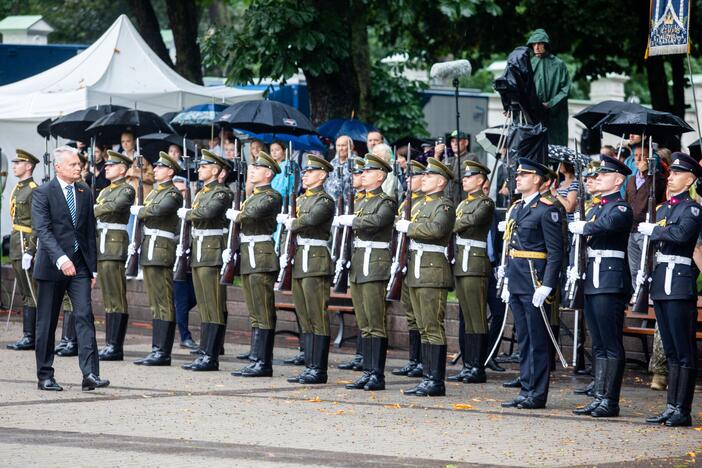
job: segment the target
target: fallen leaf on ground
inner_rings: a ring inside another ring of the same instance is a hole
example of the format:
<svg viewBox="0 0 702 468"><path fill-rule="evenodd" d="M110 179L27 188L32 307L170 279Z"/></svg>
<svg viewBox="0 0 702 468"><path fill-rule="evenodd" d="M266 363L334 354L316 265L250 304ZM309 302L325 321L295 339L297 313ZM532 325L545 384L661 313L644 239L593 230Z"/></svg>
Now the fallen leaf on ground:
<svg viewBox="0 0 702 468"><path fill-rule="evenodd" d="M460 403L456 403L452 405L455 410L471 410L475 408L473 406L469 404Z"/></svg>
<svg viewBox="0 0 702 468"><path fill-rule="evenodd" d="M392 404L384 405L385 408L395 409L399 409L403 407L401 405L396 403L397 404Z"/></svg>
<svg viewBox="0 0 702 468"><path fill-rule="evenodd" d="M314 397L305 401L309 402L313 402L315 403L317 402L321 402L321 400L319 396L316 396Z"/></svg>

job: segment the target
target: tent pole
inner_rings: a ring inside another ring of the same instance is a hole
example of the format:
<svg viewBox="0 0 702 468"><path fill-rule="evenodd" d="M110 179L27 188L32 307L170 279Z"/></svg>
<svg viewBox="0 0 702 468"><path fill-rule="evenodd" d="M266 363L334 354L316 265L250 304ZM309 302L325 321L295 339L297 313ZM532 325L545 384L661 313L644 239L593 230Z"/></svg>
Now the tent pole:
<svg viewBox="0 0 702 468"><path fill-rule="evenodd" d="M694 105L695 113L695 117L697 125L697 131L699 137L700 135L700 130L701 130L699 117L699 113L695 90L695 85L693 79L692 69L691 64L690 54L688 52L687 57L688 68L690 76L690 80L692 91Z"/></svg>

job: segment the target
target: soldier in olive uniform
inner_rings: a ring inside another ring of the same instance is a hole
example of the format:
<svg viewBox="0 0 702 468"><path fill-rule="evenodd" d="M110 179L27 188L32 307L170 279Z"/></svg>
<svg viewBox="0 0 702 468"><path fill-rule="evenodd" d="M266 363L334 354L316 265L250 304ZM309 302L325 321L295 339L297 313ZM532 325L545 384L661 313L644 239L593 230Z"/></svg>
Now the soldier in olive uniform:
<svg viewBox="0 0 702 468"><path fill-rule="evenodd" d="M297 212L295 217L288 217L283 221L287 229L296 236L297 247L292 274L292 288L293 300L300 323L305 352L306 366L302 373L297 376L288 378L288 382L297 382L305 384L319 384L327 382L328 355L330 342L330 328L329 319L326 309L330 294L330 276L332 272L331 258L328 245L335 206L334 200L324 191L323 186L328 175L333 169L332 165L321 157L314 155L308 155L306 165L303 169L302 183L306 190L297 200ZM283 257L280 264L287 263Z"/></svg>
<svg viewBox="0 0 702 468"><path fill-rule="evenodd" d="M457 374L447 378L451 381L461 381L465 383L483 383L487 380L484 367L487 358L488 346L487 302L488 275L493 273L487 253L487 235L492 226L495 204L481 189L491 171L480 163L468 160L464 163L463 190L468 195L459 205L456 211L456 221L454 227L456 249L454 269L455 287L465 325L465 351L463 355L463 369Z"/></svg>
<svg viewBox="0 0 702 468"><path fill-rule="evenodd" d="M403 392L418 396L445 396L445 379L447 347L444 320L448 291L453 285L452 271L447 258L447 250L455 222L455 208L451 200L444 196L444 191L449 181L454 178L453 172L437 159L429 157L427 161L427 168L422 177L422 191L425 195L410 220L399 220L395 225L397 232L406 232L410 240L408 269L405 279L409 288L410 299L420 331L424 374L424 380L417 386Z"/></svg>
<svg viewBox="0 0 702 468"><path fill-rule="evenodd" d="M36 306L36 287L31 272L33 257L36 250L36 238L32 231L31 215L32 191L38 187L32 176L34 168L39 161L35 156L21 149L17 149L15 158L12 162L12 169L14 174L19 180L12 192L10 198L10 214L12 222L12 229L10 237L10 257L16 281L23 303L23 335L17 342L6 345L8 349L19 350L35 350Z"/></svg>
<svg viewBox="0 0 702 468"><path fill-rule="evenodd" d="M98 353L101 361L123 361L123 346L128 324L128 307L126 293L125 263L127 256L128 238L127 223L129 216L129 207L134 203L135 191L126 181L125 175L132 162L128 157L108 149L105 164L105 174L111 184L100 192L94 210L97 221L98 271L98 281L102 294L106 317L106 346Z"/></svg>
<svg viewBox="0 0 702 468"><path fill-rule="evenodd" d="M402 281L402 285L400 301L404 309L407 321L409 344L409 359L406 365L401 368L391 370L394 375L404 375L410 377L422 377L423 373L423 369L421 351L421 340L420 333L410 299L408 287L406 281ZM409 180L411 195L411 216L414 216L416 212L421 205L421 201L424 195L421 191L421 181L423 172L426 170L426 166L418 161L412 160L410 163L410 175ZM396 221L403 218L407 200L403 200L398 210Z"/></svg>
<svg viewBox="0 0 702 468"><path fill-rule="evenodd" d="M154 176L157 183L145 199L143 206L133 205L130 209L131 214L144 224L140 256L140 264L142 268L144 283L153 317L152 351L145 357L134 362L138 365L157 366L169 366L171 362L171 354L176 326L173 298L173 268L176 252L176 229L178 222L177 211L182 205L182 195L172 182L172 178L180 169L179 163L163 152L159 152L159 158L154 166ZM135 248L135 244L130 244L128 254Z"/></svg>
<svg viewBox="0 0 702 468"><path fill-rule="evenodd" d="M272 377L272 363L275 333L276 317L274 286L279 268L272 237L277 227L276 219L282 207L282 195L271 186L272 177L281 172L280 166L273 158L264 152L259 152L257 159L249 168L248 180L253 186L253 192L243 204L240 211L231 209L226 212L227 217L240 225L241 235L241 257L240 268L242 287L247 308L257 326L253 331L252 347L251 354L255 360L250 364L231 375L249 377ZM229 261L231 252L226 251L223 255L225 261Z"/></svg>
<svg viewBox="0 0 702 468"><path fill-rule="evenodd" d="M364 199L356 205L354 214L337 216L339 224L352 227L354 231L354 245L349 276L353 304L357 321L362 338L362 349L364 374L354 382L345 387L349 389L362 389L369 391L385 389L384 370L388 343L386 324L386 303L385 299L387 283L390 277L391 256L390 244L397 205L394 199L383 192L382 185L392 168L386 161L372 154L367 154L362 176L362 185L364 189Z"/></svg>
<svg viewBox="0 0 702 468"><path fill-rule="evenodd" d="M195 371L215 371L219 369L219 362L218 358L224 342L226 329L226 286L220 284L222 261L222 253L225 248L227 221L225 215L226 210L230 208L232 203L232 191L218 180L219 173L228 167L228 162L219 156L203 148L198 170L198 178L205 184L192 201L192 209L182 208L177 209L178 218L192 222L192 245L191 264L194 289L202 324L201 348L203 352L192 363L183 365L184 369ZM177 250L176 256L183 253Z"/></svg>

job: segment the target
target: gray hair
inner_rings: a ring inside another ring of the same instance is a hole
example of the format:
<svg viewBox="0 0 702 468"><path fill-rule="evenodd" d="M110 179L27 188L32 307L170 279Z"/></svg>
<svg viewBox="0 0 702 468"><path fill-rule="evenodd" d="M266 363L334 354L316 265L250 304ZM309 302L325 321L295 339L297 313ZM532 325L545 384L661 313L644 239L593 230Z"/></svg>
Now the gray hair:
<svg viewBox="0 0 702 468"><path fill-rule="evenodd" d="M63 163L65 153L69 153L72 155L78 155L78 150L70 146L64 145L60 146L53 150L52 155L52 159L54 160L54 164Z"/></svg>
<svg viewBox="0 0 702 468"><path fill-rule="evenodd" d="M387 144L383 143L379 143L373 147L372 152L373 155L383 158L386 162L390 162L392 158L392 149Z"/></svg>

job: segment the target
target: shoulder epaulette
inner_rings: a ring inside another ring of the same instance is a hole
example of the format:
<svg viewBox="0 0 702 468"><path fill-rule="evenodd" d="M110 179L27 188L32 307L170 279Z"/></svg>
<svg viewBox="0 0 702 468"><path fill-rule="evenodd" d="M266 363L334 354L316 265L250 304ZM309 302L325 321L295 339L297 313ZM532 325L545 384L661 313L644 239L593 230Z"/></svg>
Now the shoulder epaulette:
<svg viewBox="0 0 702 468"><path fill-rule="evenodd" d="M38 186L34 181L30 181L28 185L33 189L38 187Z"/></svg>
<svg viewBox="0 0 702 468"><path fill-rule="evenodd" d="M542 197L540 197L540 201L544 204L550 206L554 205L554 203L552 200Z"/></svg>

